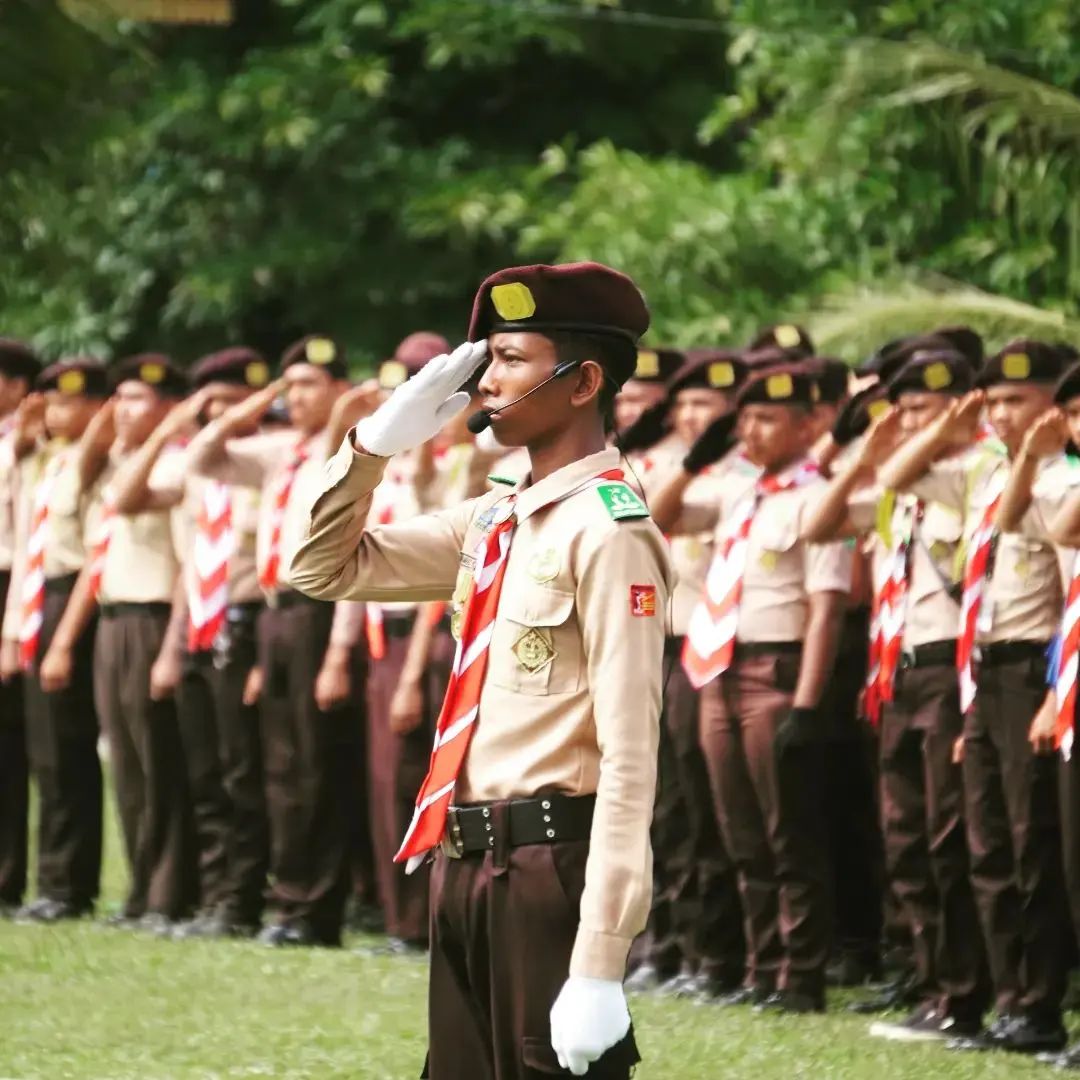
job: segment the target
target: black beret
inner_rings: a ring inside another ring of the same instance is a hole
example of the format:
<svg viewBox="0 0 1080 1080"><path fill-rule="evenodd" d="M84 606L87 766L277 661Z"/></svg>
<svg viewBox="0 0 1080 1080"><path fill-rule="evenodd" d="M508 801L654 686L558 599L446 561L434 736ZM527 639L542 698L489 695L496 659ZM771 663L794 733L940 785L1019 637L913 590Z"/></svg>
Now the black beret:
<svg viewBox="0 0 1080 1080"><path fill-rule="evenodd" d="M287 347L282 356L280 366L282 373L291 366L304 363L313 365L325 371L334 379L345 379L348 375L345 352L338 342L326 335L318 334L310 334L300 339Z"/></svg>
<svg viewBox="0 0 1080 1080"><path fill-rule="evenodd" d="M886 384L879 382L856 393L845 403L837 417L832 430L832 436L837 445L846 446L867 431L872 421L889 409Z"/></svg>
<svg viewBox="0 0 1080 1080"><path fill-rule="evenodd" d="M745 379L749 370L738 351L717 349L696 349L689 354L686 362L670 380L667 387L670 396L681 390L696 387L708 388L728 392L736 391Z"/></svg>
<svg viewBox="0 0 1080 1080"><path fill-rule="evenodd" d="M918 351L888 382L888 399L894 402L905 392L931 392L949 395L962 395L973 389L975 382L975 373L967 357L954 349L930 349Z"/></svg>
<svg viewBox="0 0 1080 1080"><path fill-rule="evenodd" d="M64 394L103 398L109 395L109 383L107 371L103 364L98 360L86 357L75 357L62 360L47 367L38 376L35 382L35 389L41 391L56 390Z"/></svg>
<svg viewBox="0 0 1080 1080"><path fill-rule="evenodd" d="M186 373L167 356L159 353L142 353L121 360L112 365L109 370L110 383L114 389L126 381L139 381L149 386L162 396L169 397L183 397L190 389L189 383Z"/></svg>
<svg viewBox="0 0 1080 1080"><path fill-rule="evenodd" d="M876 375L884 382L888 382L918 351L956 351L956 346L946 338L931 333L908 335L894 339L882 345L865 361L856 369L859 375Z"/></svg>
<svg viewBox="0 0 1080 1080"><path fill-rule="evenodd" d="M1056 383L1067 364L1066 357L1057 346L1030 339L1019 338L1013 340L987 361L977 378L977 385L981 388L1012 382L1045 382Z"/></svg>
<svg viewBox="0 0 1080 1080"><path fill-rule="evenodd" d="M808 332L803 328L794 324L778 324L762 329L751 342L747 349L755 352L767 349L776 349L783 353L788 360L812 356L815 350L813 342Z"/></svg>
<svg viewBox="0 0 1080 1080"><path fill-rule="evenodd" d="M1056 385L1054 393L1054 401L1058 404L1063 404L1075 397L1080 396L1080 364L1073 363L1064 374Z"/></svg>
<svg viewBox="0 0 1080 1080"><path fill-rule="evenodd" d="M804 367L817 382L821 403L838 404L848 396L850 368L843 361L834 358L818 357L810 357L800 362L799 366Z"/></svg>
<svg viewBox="0 0 1080 1080"><path fill-rule="evenodd" d="M985 353L983 339L976 331L966 326L947 326L930 331L933 336L945 339L953 348L967 359L973 371L978 371L983 363Z"/></svg>
<svg viewBox="0 0 1080 1080"><path fill-rule="evenodd" d="M794 364L784 367L775 367L751 372L739 391L736 400L736 407L740 409L750 404L767 404L811 407L821 399L815 378L803 367Z"/></svg>
<svg viewBox="0 0 1080 1080"><path fill-rule="evenodd" d="M192 369L191 376L193 386L197 389L212 383L221 383L244 386L254 389L262 388L270 383L270 368L262 356L255 350L245 346L238 346L224 349L201 358Z"/></svg>
<svg viewBox="0 0 1080 1080"><path fill-rule="evenodd" d="M14 339L0 338L0 374L15 378L24 378L32 382L41 369L40 361L28 345Z"/></svg>

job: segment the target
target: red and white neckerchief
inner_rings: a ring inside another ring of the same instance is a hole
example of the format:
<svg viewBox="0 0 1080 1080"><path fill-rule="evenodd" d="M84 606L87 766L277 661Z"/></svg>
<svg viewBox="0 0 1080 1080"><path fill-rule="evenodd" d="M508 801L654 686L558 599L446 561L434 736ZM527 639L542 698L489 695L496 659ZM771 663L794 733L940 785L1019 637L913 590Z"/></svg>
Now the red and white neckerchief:
<svg viewBox="0 0 1080 1080"><path fill-rule="evenodd" d="M1061 629L1061 652L1055 688L1057 712L1054 734L1056 748L1060 749L1066 760L1070 759L1073 748L1077 693L1078 658L1080 654L1080 551L1074 560Z"/></svg>
<svg viewBox="0 0 1080 1080"><path fill-rule="evenodd" d="M913 532L922 514L923 505L919 500L897 499L889 521L888 550L883 563L883 580L873 599L869 659L864 700L864 711L868 720L876 727L879 723L882 704L893 700L896 673L899 663L905 625L910 553Z"/></svg>
<svg viewBox="0 0 1080 1080"><path fill-rule="evenodd" d="M215 639L225 621L228 599L229 563L235 552L236 542L232 519L232 493L229 485L216 481L207 481L204 486L196 521L193 555L194 576L188 583L189 624L188 629L188 650L193 653L212 650Z"/></svg>
<svg viewBox="0 0 1080 1080"><path fill-rule="evenodd" d="M985 506L977 527L969 538L964 571L956 662L960 685L960 704L962 713L967 713L974 703L976 692L973 658L976 634L979 627L988 576L990 558L996 533L995 518L1008 475L1008 469L999 468L984 482L982 496Z"/></svg>
<svg viewBox="0 0 1080 1080"><path fill-rule="evenodd" d="M821 474L816 462L807 460L783 473L759 476L752 491L739 503L726 523L706 578L704 594L692 613L682 653L682 665L692 685L698 690L729 669L733 660L750 531L756 512L764 497L800 487L817 478Z"/></svg>
<svg viewBox="0 0 1080 1080"><path fill-rule="evenodd" d="M394 862L407 862L407 872L412 872L442 839L453 793L477 718L488 662L488 654L514 530L520 522L515 513L517 492L498 501L489 512L490 530L474 549L475 568L463 608L461 631L451 675L439 718L428 772L418 794L414 814ZM612 469L592 478L532 511L543 510L592 486L623 479L622 470Z"/></svg>
<svg viewBox="0 0 1080 1080"><path fill-rule="evenodd" d="M293 455L282 470L269 503L271 519L270 535L264 563L259 575L259 583L264 590L271 591L278 587L280 574L281 542L285 513L297 473L309 456L305 438L301 437L294 447Z"/></svg>
<svg viewBox="0 0 1080 1080"><path fill-rule="evenodd" d="M48 530L49 505L52 492L63 466L64 454L58 451L48 461L35 487L26 559L26 566L21 586L20 657L20 666L23 671L30 671L37 656L43 620L45 589L44 561Z"/></svg>
<svg viewBox="0 0 1080 1080"><path fill-rule="evenodd" d="M107 487L103 490L101 516L91 545L89 590L92 597L96 600L100 594L104 569L116 515L115 497L111 488Z"/></svg>

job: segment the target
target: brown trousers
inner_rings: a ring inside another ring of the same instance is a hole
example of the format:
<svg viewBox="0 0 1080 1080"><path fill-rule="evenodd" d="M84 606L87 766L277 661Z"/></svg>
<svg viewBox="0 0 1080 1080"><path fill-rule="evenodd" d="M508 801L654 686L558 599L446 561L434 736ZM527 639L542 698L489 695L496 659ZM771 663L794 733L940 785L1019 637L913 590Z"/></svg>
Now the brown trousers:
<svg viewBox="0 0 1080 1080"><path fill-rule="evenodd" d="M882 712L881 749L882 812L889 879L911 933L918 985L926 998L940 997L947 1012L962 1019L979 1019L989 1003L990 996L983 943L971 885L963 808L963 783L960 766L953 761L954 745L962 730L957 674L954 665L935 665L898 671L893 702L886 704Z"/></svg>
<svg viewBox="0 0 1080 1080"><path fill-rule="evenodd" d="M536 1080L551 1075L570 1075L560 1069L550 1043L550 1010L567 976L576 933L589 843L584 840L512 848L498 862L492 852L455 859L436 854L431 880L431 950L429 996L429 1056L422 1076L437 1080ZM632 1031L587 1071L591 1080L625 1080L639 1059Z"/></svg>
<svg viewBox="0 0 1080 1080"><path fill-rule="evenodd" d="M798 654L776 654L737 660L730 670L703 688L701 699L701 737L721 829L738 872L744 912L747 953L747 983L763 989L782 988L817 997L824 992L824 972L829 946L829 870L823 806L823 743L792 747L781 757L774 749L775 732L790 708L799 667Z"/></svg>
<svg viewBox="0 0 1080 1080"><path fill-rule="evenodd" d="M89 906L98 895L102 855L102 773L97 748L99 725L95 709L93 662L96 618L90 622L74 646L72 679L65 689L48 693L42 690L35 671L26 681L27 753L38 794L37 895ZM38 658L44 657L69 600L77 575L46 582Z"/></svg>
<svg viewBox="0 0 1080 1080"><path fill-rule="evenodd" d="M1044 659L1040 657L981 668L975 705L965 721L963 772L972 881L980 914L998 1011L1022 1011L1053 1021L1059 1016L1070 957L1070 932L1064 884L1057 797L1057 763L1053 756L1035 756L1028 741L1029 725L1046 692Z"/></svg>
<svg viewBox="0 0 1080 1080"><path fill-rule="evenodd" d="M404 736L390 731L390 709L408 650L413 617L387 614L385 622L387 633L386 656L370 662L367 686L369 797L376 873L388 934L411 942L427 944L428 934L429 867L419 867L412 875L405 875L404 865L392 862L412 818L417 794L428 770L435 727L449 677L455 646L453 638L444 630L436 631L423 684L424 709L419 727Z"/></svg>
<svg viewBox="0 0 1080 1080"><path fill-rule="evenodd" d="M132 918L150 912L177 919L189 914L196 903L198 889L193 832L175 704L174 700L152 701L149 692L149 673L160 649L169 618L168 604L105 604L99 620L94 655L94 698L107 735L118 807L131 874L131 885L123 912Z"/></svg>
<svg viewBox="0 0 1080 1080"><path fill-rule="evenodd" d="M366 820L363 763L362 669L358 659L353 671L353 692L349 700L326 713L318 709L314 697L314 684L328 645L333 615L333 604L294 597L287 607L263 609L258 620L258 650L265 681L260 706L266 796L270 835L271 906L284 924L306 924L320 943L339 945L345 904L350 886L352 822Z"/></svg>
<svg viewBox="0 0 1080 1080"><path fill-rule="evenodd" d="M28 849L28 771L22 677L17 675L9 684L0 683L0 905L19 905L26 887ZM6 602L11 572L3 569L0 573L0 611Z"/></svg>
<svg viewBox="0 0 1080 1080"><path fill-rule="evenodd" d="M217 910L227 921L243 925L257 925L262 915L268 860L268 837L258 708L243 704L243 688L256 659L254 607L233 607L213 651L187 655L178 692L178 709L197 840L200 882L200 906L206 911Z"/></svg>
<svg viewBox="0 0 1080 1080"><path fill-rule="evenodd" d="M735 868L722 839L709 784L709 775L699 737L699 694L692 687L679 662L684 639L675 636L666 641L664 719L660 732L657 796L651 833L654 852L654 897L649 926L649 960L664 974L674 974L686 965L722 982L738 982L745 967L741 904Z"/></svg>

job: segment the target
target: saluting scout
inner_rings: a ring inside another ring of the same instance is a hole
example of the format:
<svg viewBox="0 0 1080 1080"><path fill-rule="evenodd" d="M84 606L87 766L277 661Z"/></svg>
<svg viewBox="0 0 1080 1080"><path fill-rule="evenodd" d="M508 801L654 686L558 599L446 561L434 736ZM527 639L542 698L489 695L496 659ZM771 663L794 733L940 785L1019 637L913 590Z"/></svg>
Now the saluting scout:
<svg viewBox="0 0 1080 1080"><path fill-rule="evenodd" d="M427 776L398 857L415 865L433 854L428 1071L435 1080L528 1077L566 1067L576 1075L626 1078L637 1058L622 986L631 939L643 929L649 906L651 870L649 827L654 792L662 658L671 574L664 541L619 468L619 452L605 448L604 422L618 388L633 370L636 338L649 326L645 302L629 278L595 263L505 269L485 281L476 297L468 344L431 362L352 432L332 460L291 573L295 585L318 597L454 601L458 652ZM377 526L367 521L371 497L391 456L427 440L469 401L462 388L490 348L490 364L479 382L487 417L502 444L528 446L532 468L526 480L456 507L396 525Z"/></svg>

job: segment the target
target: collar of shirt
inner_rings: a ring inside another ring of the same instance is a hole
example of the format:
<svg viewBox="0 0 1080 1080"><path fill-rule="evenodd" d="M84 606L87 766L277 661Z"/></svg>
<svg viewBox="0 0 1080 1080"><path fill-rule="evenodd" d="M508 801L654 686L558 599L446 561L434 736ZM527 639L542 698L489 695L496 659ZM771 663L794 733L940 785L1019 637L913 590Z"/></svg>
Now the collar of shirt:
<svg viewBox="0 0 1080 1080"><path fill-rule="evenodd" d="M617 468L620 461L619 450L609 448L571 463L553 472L537 483L524 488L519 484L515 491L517 496L516 511L519 519L523 520L549 503L558 499L598 474Z"/></svg>

